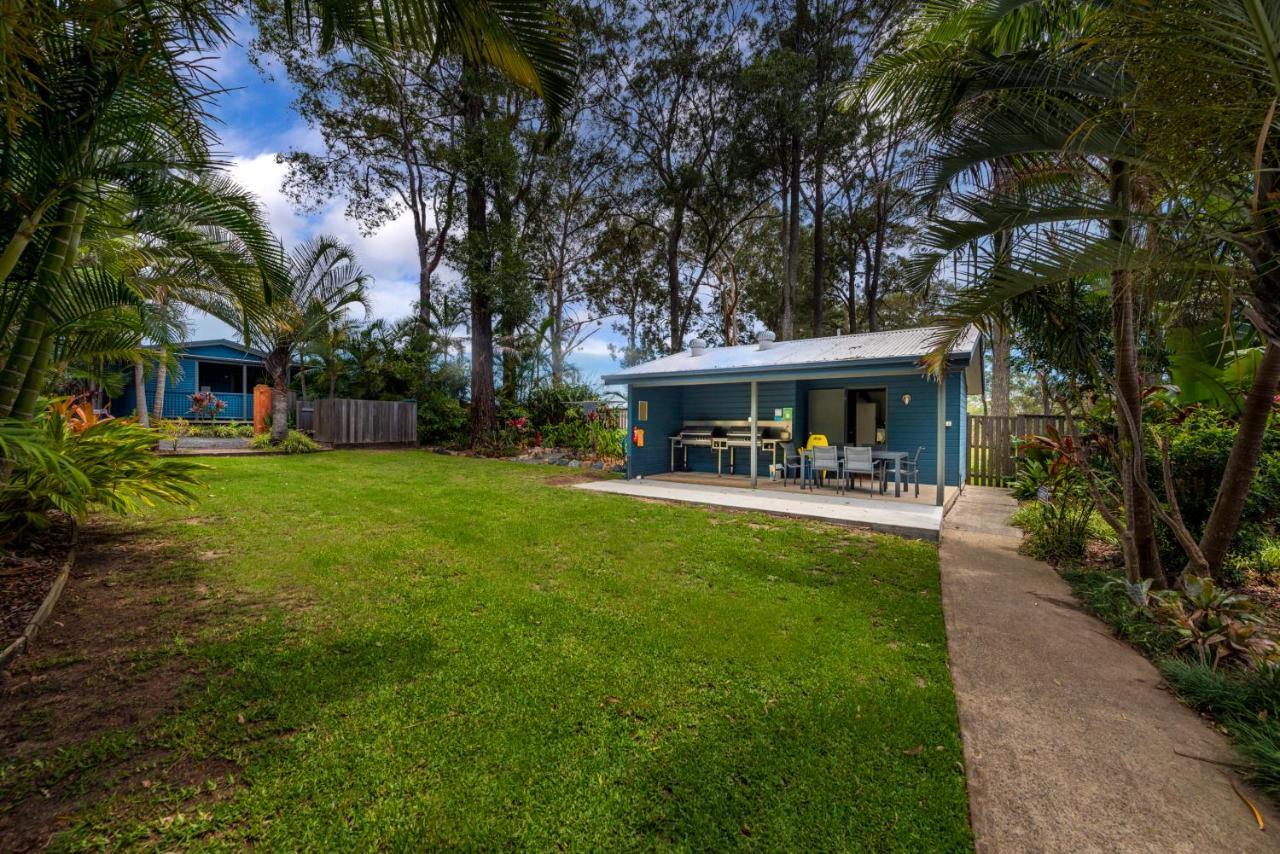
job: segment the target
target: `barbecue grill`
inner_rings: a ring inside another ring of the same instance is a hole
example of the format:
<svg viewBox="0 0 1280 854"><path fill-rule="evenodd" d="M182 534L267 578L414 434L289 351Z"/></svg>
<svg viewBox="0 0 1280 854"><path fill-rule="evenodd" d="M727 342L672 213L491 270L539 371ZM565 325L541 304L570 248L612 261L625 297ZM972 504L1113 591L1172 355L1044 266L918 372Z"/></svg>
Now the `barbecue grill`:
<svg viewBox="0 0 1280 854"><path fill-rule="evenodd" d="M679 433L669 437L671 462L671 471L676 471L675 451L679 447L682 451L682 470L688 471L688 447L705 447L712 450L718 441L724 437L725 433L724 428L705 424L686 424Z"/></svg>
<svg viewBox="0 0 1280 854"><path fill-rule="evenodd" d="M751 448L751 431L749 427L734 427L726 431L725 437L719 445L718 451L729 450L729 466L731 474L736 473L736 448ZM778 444L790 440L790 429L783 427L758 427L757 442L758 449L771 455L775 464ZM720 473L720 461L718 452L717 468Z"/></svg>

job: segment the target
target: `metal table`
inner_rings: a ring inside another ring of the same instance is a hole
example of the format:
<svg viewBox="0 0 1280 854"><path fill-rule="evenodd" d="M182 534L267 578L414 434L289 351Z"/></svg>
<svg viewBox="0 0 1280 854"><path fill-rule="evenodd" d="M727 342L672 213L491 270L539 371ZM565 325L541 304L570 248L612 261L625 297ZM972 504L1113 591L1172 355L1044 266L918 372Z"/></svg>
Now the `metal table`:
<svg viewBox="0 0 1280 854"><path fill-rule="evenodd" d="M902 464L909 456L907 452L873 449L872 454L873 461L883 461L886 467L891 460L894 464L895 482L895 497L901 497L903 471ZM801 458L801 485L807 482L806 468L812 453L812 449L801 449L799 453ZM887 488L884 477L882 475L880 486L881 493L885 492Z"/></svg>

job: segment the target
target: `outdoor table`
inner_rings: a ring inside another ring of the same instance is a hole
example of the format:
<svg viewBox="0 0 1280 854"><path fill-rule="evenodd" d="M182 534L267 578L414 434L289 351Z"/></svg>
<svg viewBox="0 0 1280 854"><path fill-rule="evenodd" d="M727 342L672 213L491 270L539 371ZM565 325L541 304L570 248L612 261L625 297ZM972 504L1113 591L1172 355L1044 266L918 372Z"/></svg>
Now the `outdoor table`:
<svg viewBox="0 0 1280 854"><path fill-rule="evenodd" d="M903 473L902 464L908 457L908 452L872 449L872 461L882 461L887 465L892 460L895 471L895 497L901 497L902 479ZM799 452L801 459L801 488L807 483L808 476L807 472L813 449L801 448ZM882 475L880 487L882 494L887 490L885 479Z"/></svg>
<svg viewBox="0 0 1280 854"><path fill-rule="evenodd" d="M887 466L889 461L893 461L895 472L895 497L901 497L903 471L902 464L908 457L908 453L903 451L873 450L872 455L873 460L884 460ZM886 485L882 476L881 483L881 492L885 491Z"/></svg>

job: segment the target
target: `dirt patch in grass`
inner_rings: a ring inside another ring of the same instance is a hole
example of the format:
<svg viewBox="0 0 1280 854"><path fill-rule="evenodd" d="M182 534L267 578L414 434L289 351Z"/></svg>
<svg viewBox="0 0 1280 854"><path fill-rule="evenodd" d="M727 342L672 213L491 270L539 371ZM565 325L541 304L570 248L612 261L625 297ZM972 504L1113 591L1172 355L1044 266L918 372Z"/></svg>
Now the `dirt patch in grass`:
<svg viewBox="0 0 1280 854"><path fill-rule="evenodd" d="M201 674L201 667L182 653L184 640L199 632L212 617L225 616L227 600L214 598L190 568L191 562L177 548L162 539L97 520L81 529L79 558L61 600L31 650L0 675L0 823L0 850L21 851L45 847L69 815L85 810L111 791L162 783L185 789L203 786L211 776L226 777L229 768L210 768L145 746L144 733L158 718L178 705L185 684Z"/></svg>
<svg viewBox="0 0 1280 854"><path fill-rule="evenodd" d="M69 553L73 537L73 528L68 518L56 516L50 529L34 539L30 544L11 550L0 551L0 650L20 636L40 606L61 570Z"/></svg>

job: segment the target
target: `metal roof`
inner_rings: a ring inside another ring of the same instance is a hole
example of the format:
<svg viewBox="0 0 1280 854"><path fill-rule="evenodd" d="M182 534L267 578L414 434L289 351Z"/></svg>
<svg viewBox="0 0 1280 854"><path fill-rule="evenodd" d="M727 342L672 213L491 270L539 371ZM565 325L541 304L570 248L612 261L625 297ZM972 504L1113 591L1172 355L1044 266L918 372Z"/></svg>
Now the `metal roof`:
<svg viewBox="0 0 1280 854"><path fill-rule="evenodd" d="M611 385L666 378L724 375L751 375L811 368L827 370L843 366L858 367L877 365L912 367L933 349L933 342L946 330L936 326L776 342L762 350L758 343L726 347L710 347L695 356L689 349L603 376L603 381ZM971 325L949 351L948 361L953 364L981 366L981 334Z"/></svg>

